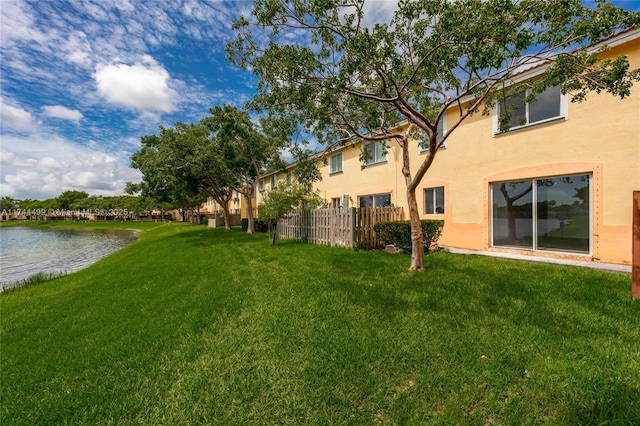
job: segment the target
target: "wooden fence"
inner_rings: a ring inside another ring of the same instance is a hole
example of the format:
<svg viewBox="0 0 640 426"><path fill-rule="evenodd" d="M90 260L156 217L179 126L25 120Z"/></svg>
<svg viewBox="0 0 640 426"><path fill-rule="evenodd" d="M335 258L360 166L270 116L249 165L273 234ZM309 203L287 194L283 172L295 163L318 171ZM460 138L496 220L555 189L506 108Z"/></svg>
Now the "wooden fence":
<svg viewBox="0 0 640 426"><path fill-rule="evenodd" d="M279 221L277 227L278 237L317 244L351 248L355 246L365 249L373 249L380 248L383 244L378 240L373 228L373 224L384 221L400 221L404 219L403 209L399 207L384 207L380 208L342 208L330 209L302 210L291 212L283 219Z"/></svg>

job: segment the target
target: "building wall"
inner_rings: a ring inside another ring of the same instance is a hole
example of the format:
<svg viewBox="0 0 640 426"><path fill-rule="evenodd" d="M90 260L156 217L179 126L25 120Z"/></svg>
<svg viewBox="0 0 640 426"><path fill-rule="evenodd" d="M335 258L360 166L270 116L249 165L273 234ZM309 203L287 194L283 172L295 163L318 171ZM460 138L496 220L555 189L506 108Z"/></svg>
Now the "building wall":
<svg viewBox="0 0 640 426"><path fill-rule="evenodd" d="M632 95L622 100L607 94L590 93L584 103L572 103L568 97L566 118L494 136L494 117L478 113L466 119L448 138L446 148L440 149L416 192L421 219L445 219L445 225L440 245L472 249L531 253L531 250L491 247L491 182L583 174L590 174L591 225L591 249L589 254L538 250L535 255L586 259L625 264L631 264L632 195L634 190L640 190L640 84L632 88ZM391 193L391 204L403 207L408 217L405 183L401 172L402 162L400 148L392 142L385 163L363 167L360 158L362 144L356 144L343 148L343 172L329 175L329 154L325 155L327 162L318 162L323 179L314 185L327 201L349 195L351 207L358 207L358 196ZM445 214L426 215L424 204L424 188L445 187ZM636 30L635 39L613 48L604 56L628 55L632 70L640 67L640 39ZM413 141L411 147L411 169L414 173L425 158L420 154L417 141ZM450 110L446 121L450 125L456 121L456 110ZM265 179L265 190L270 188L268 175ZM284 179L284 173L278 172L278 180Z"/></svg>
<svg viewBox="0 0 640 426"><path fill-rule="evenodd" d="M247 205L245 198L241 193L235 191L228 205L230 214L240 214L240 218L247 218ZM222 213L223 209L213 198L209 197L200 207L200 214L207 214ZM255 216L256 206L256 200L255 196L252 200L252 206Z"/></svg>
<svg viewBox="0 0 640 426"><path fill-rule="evenodd" d="M579 103L568 102L568 119L494 136L490 117L479 115L472 117L450 135L447 149L439 152L432 166L423 179L422 188L444 184L446 201L445 226L441 244L474 249L488 249L490 242L490 183L523 178L545 177L585 173L592 173L592 257L596 260L626 264L631 262L631 222L632 192L640 187L640 87L635 85L631 96L621 100L608 94L590 94L585 102ZM612 49L609 56L628 55L632 68L640 68L640 38L631 43ZM417 197L423 203L421 190ZM449 116L449 122L455 120L454 116ZM548 255L568 257L554 253ZM417 161L412 164L412 168L417 167Z"/></svg>

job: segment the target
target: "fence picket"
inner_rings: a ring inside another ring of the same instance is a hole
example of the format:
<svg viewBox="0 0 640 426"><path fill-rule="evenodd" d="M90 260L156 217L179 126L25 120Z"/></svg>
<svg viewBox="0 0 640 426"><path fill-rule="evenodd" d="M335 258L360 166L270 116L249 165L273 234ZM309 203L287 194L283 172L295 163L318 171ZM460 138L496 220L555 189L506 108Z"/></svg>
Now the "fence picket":
<svg viewBox="0 0 640 426"><path fill-rule="evenodd" d="M382 243L376 237L373 225L382 221L399 221L404 219L403 209L399 207L370 208L345 208L306 210L302 210L291 212L278 222L277 227L278 237L284 239L292 239L298 241L305 241L310 243L351 248L356 244L361 248L368 249L380 248Z"/></svg>

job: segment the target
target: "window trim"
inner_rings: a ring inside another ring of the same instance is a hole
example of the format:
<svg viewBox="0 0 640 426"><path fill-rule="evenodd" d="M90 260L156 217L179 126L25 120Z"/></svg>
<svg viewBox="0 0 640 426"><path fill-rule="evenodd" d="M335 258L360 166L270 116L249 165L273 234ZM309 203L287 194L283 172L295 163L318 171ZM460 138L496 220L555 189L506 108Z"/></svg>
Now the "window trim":
<svg viewBox="0 0 640 426"><path fill-rule="evenodd" d="M386 163L388 162L388 146L383 146L388 144L386 141L371 141L364 144L362 148L364 150L366 150L366 147L372 144L376 144L374 146L378 144L382 147L384 147L386 151L383 158L379 159L375 159L377 152L374 152L374 159L364 160L363 163L363 167L373 166L374 165Z"/></svg>
<svg viewBox="0 0 640 426"><path fill-rule="evenodd" d="M264 178L260 178L258 182L258 191L263 192L265 189L265 180Z"/></svg>
<svg viewBox="0 0 640 426"><path fill-rule="evenodd" d="M274 175L271 175L270 180L270 185L271 189L273 189L277 188L277 177L274 173Z"/></svg>
<svg viewBox="0 0 640 426"><path fill-rule="evenodd" d="M499 102L493 109L492 114L492 128L494 137L511 133L537 126L538 126L558 121L564 121L568 120L568 95L564 94L560 91L559 110L559 114L560 115L533 122L529 122L529 103L525 103L525 114L528 122L526 124L512 127L504 131L500 131L499 126L500 104ZM531 92L531 89L526 89L524 96L528 96Z"/></svg>
<svg viewBox="0 0 640 426"><path fill-rule="evenodd" d="M343 153L341 150L340 152L333 154L329 157L329 175L340 174L338 173L343 173L344 163L344 158ZM337 158L339 155L340 159L339 170L332 170L332 166L333 164L332 159Z"/></svg>

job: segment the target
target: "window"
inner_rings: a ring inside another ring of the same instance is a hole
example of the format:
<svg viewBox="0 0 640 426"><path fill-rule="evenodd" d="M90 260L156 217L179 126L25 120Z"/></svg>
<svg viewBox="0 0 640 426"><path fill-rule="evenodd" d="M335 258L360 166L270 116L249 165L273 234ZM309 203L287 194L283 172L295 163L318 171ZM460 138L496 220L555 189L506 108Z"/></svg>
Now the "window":
<svg viewBox="0 0 640 426"><path fill-rule="evenodd" d="M444 214L444 209L445 205L444 200L444 187L436 187L432 188L427 188L424 190L425 210L425 214Z"/></svg>
<svg viewBox="0 0 640 426"><path fill-rule="evenodd" d="M391 205L391 201L390 192L385 194L381 194L361 196L359 198L359 207L385 207Z"/></svg>
<svg viewBox="0 0 640 426"><path fill-rule="evenodd" d="M273 189L277 187L277 182L276 175L272 175L270 178L270 183L271 189Z"/></svg>
<svg viewBox="0 0 640 426"><path fill-rule="evenodd" d="M365 166L386 162L387 160L387 152L386 142L382 141L376 141L374 142L370 142L364 145L363 151L364 160L363 162Z"/></svg>
<svg viewBox="0 0 640 426"><path fill-rule="evenodd" d="M330 156L329 163L330 171L329 169L329 174L333 174L342 172L343 170L343 154L344 153L340 152Z"/></svg>
<svg viewBox="0 0 640 426"><path fill-rule="evenodd" d="M419 134L419 152L422 153L428 151L429 147L429 140L425 131L420 129ZM437 141L440 142L443 138L447 131L446 115L443 115L442 119L438 122L437 133ZM445 141L440 148L441 149L447 148L447 142Z"/></svg>
<svg viewBox="0 0 640 426"><path fill-rule="evenodd" d="M258 190L260 191L264 191L265 189L265 181L264 179L260 179L258 183Z"/></svg>
<svg viewBox="0 0 640 426"><path fill-rule="evenodd" d="M331 199L331 208L340 208L341 206L341 197L336 197Z"/></svg>
<svg viewBox="0 0 640 426"><path fill-rule="evenodd" d="M542 178L515 181L491 183L492 209L492 246L520 247L535 250L566 251L589 254L591 245L590 238L591 233L590 174Z"/></svg>
<svg viewBox="0 0 640 426"><path fill-rule="evenodd" d="M540 123L563 117L566 117L566 96L561 94L559 86L553 86L538 94L533 102L529 103L525 102L527 96L531 93L529 90L520 92L509 97L498 105L497 112L494 122L494 133L516 129L528 126L533 124ZM508 123L504 123L507 129L500 129L500 124L501 115L508 111L511 113Z"/></svg>

